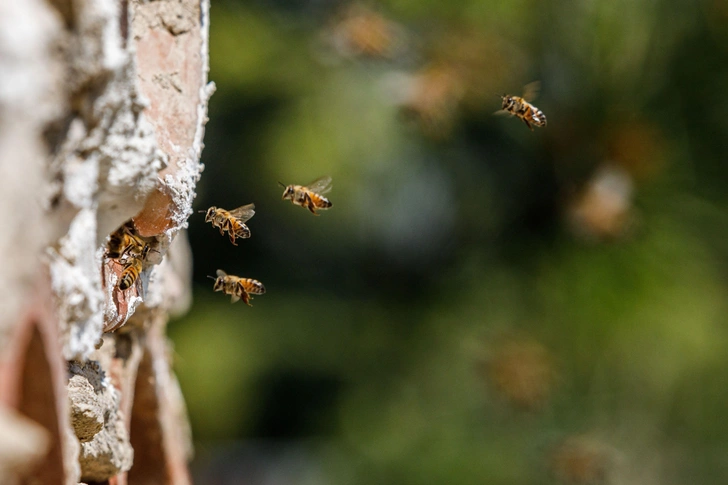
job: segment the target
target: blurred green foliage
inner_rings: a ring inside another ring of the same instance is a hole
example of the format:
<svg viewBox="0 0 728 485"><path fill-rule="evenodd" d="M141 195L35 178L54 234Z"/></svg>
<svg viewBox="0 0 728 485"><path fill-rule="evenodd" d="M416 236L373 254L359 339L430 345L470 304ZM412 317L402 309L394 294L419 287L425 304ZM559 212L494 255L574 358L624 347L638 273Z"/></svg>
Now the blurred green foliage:
<svg viewBox="0 0 728 485"><path fill-rule="evenodd" d="M257 483L226 442L253 443L244 454L257 457L256 450L303 448L310 473L291 473L285 483L409 484L682 483L722 484L728 480L728 386L724 385L728 362L728 205L726 147L728 136L728 3L720 0L637 0L466 2L394 0L347 11L345 3L313 1L234 2L214 1L211 13L211 76L218 88L211 101L197 205L232 208L254 201L257 213L248 223L253 236L233 247L197 214L189 221L194 256L195 302L190 313L170 326L179 374L199 448L199 483ZM523 84L539 78L543 92L535 104L547 114L549 126L531 132L517 119L493 116L502 93L520 94ZM333 208L316 217L282 200L277 182L302 184L326 173L334 177ZM212 291L208 276L218 269L263 281L269 291L248 308ZM354 15L370 15L367 23L346 23ZM287 463L261 460L272 470Z"/></svg>

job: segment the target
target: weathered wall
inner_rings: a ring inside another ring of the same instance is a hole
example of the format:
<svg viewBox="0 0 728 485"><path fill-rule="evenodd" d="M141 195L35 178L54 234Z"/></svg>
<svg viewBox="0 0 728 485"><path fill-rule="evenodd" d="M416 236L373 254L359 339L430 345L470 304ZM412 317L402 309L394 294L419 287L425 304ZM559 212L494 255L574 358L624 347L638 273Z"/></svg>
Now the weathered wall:
<svg viewBox="0 0 728 485"><path fill-rule="evenodd" d="M189 482L186 466L191 450L184 405L170 363L165 327L170 312L184 312L190 301L190 256L184 232L202 167L199 162L209 97L213 87L207 83L208 56L208 2L187 0L26 0L0 3L0 210L4 230L0 235L0 483L185 483ZM124 292L117 287L123 264L104 255L109 234L129 219L152 246L139 280Z"/></svg>

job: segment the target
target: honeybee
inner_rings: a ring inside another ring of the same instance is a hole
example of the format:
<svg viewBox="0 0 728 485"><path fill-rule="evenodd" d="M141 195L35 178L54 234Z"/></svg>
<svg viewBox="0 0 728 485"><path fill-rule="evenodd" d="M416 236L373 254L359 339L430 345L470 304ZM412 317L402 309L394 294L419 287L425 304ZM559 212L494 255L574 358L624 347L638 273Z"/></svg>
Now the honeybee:
<svg viewBox="0 0 728 485"><path fill-rule="evenodd" d="M438 139L445 138L450 134L459 114L461 105L466 94L466 86L463 73L453 66L448 64L432 64L410 77L404 92L404 98L400 108L402 114L415 120L427 135Z"/></svg>
<svg viewBox="0 0 728 485"><path fill-rule="evenodd" d="M206 211L205 222L211 222L213 227L218 228L222 236L227 231L232 244L236 246L235 238L249 238L251 234L250 230L244 223L255 215L255 206L251 203L229 211L213 206Z"/></svg>
<svg viewBox="0 0 728 485"><path fill-rule="evenodd" d="M120 276L119 285L119 289L123 291L131 287L137 280L143 268L143 263L150 249L149 245L145 244L141 250L141 253L137 256L135 255L131 257L125 265Z"/></svg>
<svg viewBox="0 0 728 485"><path fill-rule="evenodd" d="M260 295L265 294L266 290L262 283L254 279L240 277L226 274L223 270L218 269L216 273L218 278L208 277L215 280L213 291L221 291L225 294L231 296L231 303L234 303L241 299L249 306L253 306L250 302L252 295Z"/></svg>
<svg viewBox="0 0 728 485"><path fill-rule="evenodd" d="M502 100L502 109L497 113L508 113L521 119L532 132L533 130L532 125L539 127L545 127L547 122L544 113L529 102L536 98L540 87L540 82L532 82L525 86L523 97L513 96L504 94L500 97Z"/></svg>
<svg viewBox="0 0 728 485"><path fill-rule="evenodd" d="M556 371L551 355L545 347L538 342L527 338L510 338L493 349L492 355L485 364L484 370L488 380L497 394L517 409L535 411L541 409L552 395L556 381Z"/></svg>
<svg viewBox="0 0 728 485"><path fill-rule="evenodd" d="M111 234L107 247L107 257L118 260L125 259L132 253L142 254L141 253L147 244L138 236L135 233L131 222L127 222Z"/></svg>
<svg viewBox="0 0 728 485"><path fill-rule="evenodd" d="M131 287L137 280L143 268L144 261L145 261L151 248L149 244L136 234L135 229L130 221L123 225L111 235L107 248L107 256L118 261L119 263L124 264L119 281L119 289L123 291Z"/></svg>
<svg viewBox="0 0 728 485"><path fill-rule="evenodd" d="M332 207L332 203L325 197L322 194L328 193L331 189L332 178L329 176L323 176L304 186L300 185L285 185L280 182L278 184L285 188L282 199L290 199L292 203L306 208L315 215L319 215L315 209L323 210Z"/></svg>
<svg viewBox="0 0 728 485"><path fill-rule="evenodd" d="M330 41L334 48L341 54L347 57L363 56L375 58L390 58L404 51L406 40L404 31L400 26L378 13L360 4L352 4L343 14L341 18L333 27L329 33Z"/></svg>
<svg viewBox="0 0 728 485"><path fill-rule="evenodd" d="M559 444L555 448L549 455L550 466L552 475L561 483L580 485L611 483L617 467L617 450L607 444L587 435L573 435L568 437Z"/></svg>

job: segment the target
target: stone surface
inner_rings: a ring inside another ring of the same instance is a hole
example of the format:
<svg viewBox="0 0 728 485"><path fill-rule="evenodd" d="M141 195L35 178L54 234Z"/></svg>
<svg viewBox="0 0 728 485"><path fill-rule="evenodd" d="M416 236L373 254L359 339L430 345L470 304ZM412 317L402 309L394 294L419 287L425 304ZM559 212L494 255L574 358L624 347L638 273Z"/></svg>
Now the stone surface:
<svg viewBox="0 0 728 485"><path fill-rule="evenodd" d="M192 451L184 403L171 368L164 329L170 312L185 312L190 300L190 256L184 233L202 166L199 161L212 86L207 84L208 2L191 0L149 2L129 0L25 0L21 2L0 2L0 165L0 215L5 230L0 233L0 391L0 407L13 417L0 423L0 483L98 483L190 483L186 465ZM136 283L123 292L117 288L123 265L104 257L108 235L123 223L133 219L137 232L147 237L153 248ZM26 439L15 450L2 447L21 428ZM34 427L11 413L21 414L36 423Z"/></svg>
<svg viewBox="0 0 728 485"><path fill-rule="evenodd" d="M66 363L62 356L57 321L54 317L48 276L37 278L34 295L25 302L24 313L20 315L9 339L10 344L0 356L0 404L13 408L45 429L48 437L48 448L42 459L42 465L27 472L23 478L36 483L52 483L75 484L80 476L78 457L79 444L71 427L69 407L65 391L67 375Z"/></svg>
<svg viewBox="0 0 728 485"><path fill-rule="evenodd" d="M73 428L78 439L83 443L91 440L104 428L104 404L98 394L104 390L101 380L100 369L95 369L90 376L84 367L91 366L96 363L90 360L85 366L72 362L70 366L70 377L67 385L69 400L71 404L71 419Z"/></svg>
<svg viewBox="0 0 728 485"><path fill-rule="evenodd" d="M187 423L186 412L177 381L170 368L168 344L164 332L165 318L157 318L148 332L144 347L144 356L140 364L134 395L134 404L132 409L131 426L132 443L137 453L134 466L128 475L130 484L144 484L167 483L183 485L192 483L185 463L192 457L192 448L190 431Z"/></svg>
<svg viewBox="0 0 728 485"><path fill-rule="evenodd" d="M22 476L28 474L47 452L50 442L50 438L47 431L42 427L14 411L0 405L0 483L8 484Z"/></svg>
<svg viewBox="0 0 728 485"><path fill-rule="evenodd" d="M61 33L61 23L44 1L29 0L22 2L0 2L0 127L0 219L3 229L0 233L0 264L4 270L0 272L0 354L8 343L28 295L32 290L39 271L38 258L50 239L50 226L44 222L42 201L27 199L28 194L43 195L45 190L45 149L41 142L43 129L56 114L61 98L56 86L61 83L60 61L53 51L53 44L57 42Z"/></svg>
<svg viewBox="0 0 728 485"><path fill-rule="evenodd" d="M104 291L100 268L105 240L111 232L142 209L148 195L155 189L159 171L167 164L167 158L157 145L155 133L145 114L148 101L143 98L138 88L138 76L133 47L122 35L122 10L116 0L78 0L73 3L72 29L66 32L67 40L65 54L68 60L66 91L72 102L64 113L66 129L60 134L58 146L51 163L51 174L55 182L56 209L49 214L53 218L72 213L67 233L61 237L50 255L54 290L60 303L59 314L64 337L64 353L67 359L83 360L92 352L109 318L108 299ZM120 319L125 320L141 300L130 294Z"/></svg>

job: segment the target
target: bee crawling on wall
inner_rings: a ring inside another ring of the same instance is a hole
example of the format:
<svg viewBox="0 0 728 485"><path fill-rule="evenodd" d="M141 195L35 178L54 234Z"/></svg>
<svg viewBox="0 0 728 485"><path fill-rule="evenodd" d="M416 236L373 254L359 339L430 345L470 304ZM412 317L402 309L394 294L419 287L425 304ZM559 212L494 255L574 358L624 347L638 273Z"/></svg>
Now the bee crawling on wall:
<svg viewBox="0 0 728 485"><path fill-rule="evenodd" d="M123 265L122 271L120 275L118 287L122 291L131 287L138 279L150 250L151 246L137 234L130 220L110 235L107 247L107 257L114 260Z"/></svg>
<svg viewBox="0 0 728 485"><path fill-rule="evenodd" d="M227 231L232 244L236 246L236 238L246 239L250 237L251 233L245 222L252 218L255 213L255 205L251 203L229 211L213 206L206 211L198 211L201 212L206 212L205 218L205 222L211 222L213 227L218 228L222 236Z"/></svg>
<svg viewBox="0 0 728 485"><path fill-rule="evenodd" d="M522 120L531 131L534 131L532 126L545 127L547 123L546 118L542 111L530 103L536 98L540 89L540 82L536 81L525 86L523 97L515 96L504 94L499 96L502 100L502 105L501 109L495 113L500 114L510 114L517 117Z"/></svg>
<svg viewBox="0 0 728 485"><path fill-rule="evenodd" d="M143 264L147 256L150 249L150 245L145 245L142 250L139 256L133 255L125 265L120 276L119 289L123 291L131 287L138 279L143 268Z"/></svg>
<svg viewBox="0 0 728 485"><path fill-rule="evenodd" d="M111 234L107 246L107 257L120 261L124 261L131 255L135 253L140 254L146 244L136 233L132 223L129 221Z"/></svg>
<svg viewBox="0 0 728 485"><path fill-rule="evenodd" d="M285 188L282 198L283 200L290 199L293 204L301 206L308 209L313 215L319 215L316 210L323 210L332 207L332 203L327 198L322 195L327 193L331 190L332 178L329 176L323 176L306 185L285 185L280 182L278 184Z"/></svg>
<svg viewBox="0 0 728 485"><path fill-rule="evenodd" d="M263 295L267 291L262 283L254 279L237 277L239 276L229 275L222 270L218 269L216 273L218 278L207 276L215 281L213 288L215 292L220 291L227 295L231 295L231 303L234 303L242 299L248 306L253 306L250 302L252 295Z"/></svg>

